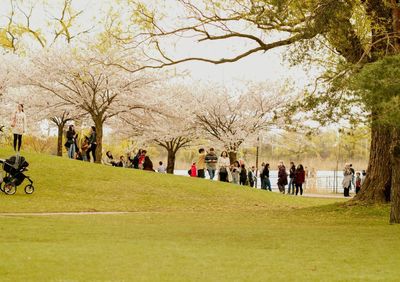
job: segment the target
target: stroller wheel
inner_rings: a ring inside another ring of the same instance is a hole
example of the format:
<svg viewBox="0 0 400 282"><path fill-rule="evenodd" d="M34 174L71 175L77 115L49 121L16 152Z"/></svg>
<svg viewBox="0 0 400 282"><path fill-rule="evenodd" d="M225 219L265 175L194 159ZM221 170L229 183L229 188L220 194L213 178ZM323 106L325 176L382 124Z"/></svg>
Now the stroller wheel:
<svg viewBox="0 0 400 282"><path fill-rule="evenodd" d="M34 188L33 185L29 184L26 186L25 186L24 190L26 194L32 194L34 192Z"/></svg>
<svg viewBox="0 0 400 282"><path fill-rule="evenodd" d="M12 195L16 193L16 188L15 183L11 182L10 183L6 183L3 188L4 193L6 193L8 195Z"/></svg>

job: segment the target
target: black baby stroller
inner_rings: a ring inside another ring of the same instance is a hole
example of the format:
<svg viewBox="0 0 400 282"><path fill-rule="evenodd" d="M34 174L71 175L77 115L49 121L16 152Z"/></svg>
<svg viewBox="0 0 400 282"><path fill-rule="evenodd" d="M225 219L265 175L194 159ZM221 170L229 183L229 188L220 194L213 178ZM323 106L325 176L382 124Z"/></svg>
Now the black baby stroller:
<svg viewBox="0 0 400 282"><path fill-rule="evenodd" d="M26 178L31 184L26 185L24 190L26 194L32 194L34 191L33 182L30 178L23 173L28 170L27 168L29 165L25 158L21 156L17 155L13 156L6 160L0 160L0 164L3 164L3 169L5 173L4 179L0 175L0 190L9 195L15 194L17 187L22 184Z"/></svg>

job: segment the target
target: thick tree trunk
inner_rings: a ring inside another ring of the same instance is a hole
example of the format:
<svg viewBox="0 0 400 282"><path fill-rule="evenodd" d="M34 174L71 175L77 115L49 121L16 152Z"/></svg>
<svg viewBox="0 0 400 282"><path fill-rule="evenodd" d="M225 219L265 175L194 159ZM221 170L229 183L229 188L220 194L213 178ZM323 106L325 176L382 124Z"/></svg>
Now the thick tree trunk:
<svg viewBox="0 0 400 282"><path fill-rule="evenodd" d="M371 127L371 144L369 162L367 170L367 175L360 192L355 198L355 200L373 203L382 203L390 201L391 173L391 157L390 150L392 138L391 130L386 126L373 123Z"/></svg>
<svg viewBox="0 0 400 282"><path fill-rule="evenodd" d="M229 155L230 163L233 164L237 159L237 152L235 151L229 151L228 153Z"/></svg>
<svg viewBox="0 0 400 282"><path fill-rule="evenodd" d="M167 159L167 173L169 174L173 174L174 172L176 156L176 152L172 149L168 149L167 152L168 152Z"/></svg>
<svg viewBox="0 0 400 282"><path fill-rule="evenodd" d="M102 147L103 129L103 122L101 118L94 120L95 125L96 129L96 142L97 144L95 156L96 156L96 163L101 163L102 159Z"/></svg>
<svg viewBox="0 0 400 282"><path fill-rule="evenodd" d="M392 136L392 144L391 151L392 159L391 157L392 163L392 178L391 185L392 189L391 194L391 198L392 202L391 205L390 224L400 224L400 128L394 128Z"/></svg>
<svg viewBox="0 0 400 282"><path fill-rule="evenodd" d="M63 133L65 124L63 123L57 125L58 129L57 149L57 156L58 156L62 157L63 153Z"/></svg>

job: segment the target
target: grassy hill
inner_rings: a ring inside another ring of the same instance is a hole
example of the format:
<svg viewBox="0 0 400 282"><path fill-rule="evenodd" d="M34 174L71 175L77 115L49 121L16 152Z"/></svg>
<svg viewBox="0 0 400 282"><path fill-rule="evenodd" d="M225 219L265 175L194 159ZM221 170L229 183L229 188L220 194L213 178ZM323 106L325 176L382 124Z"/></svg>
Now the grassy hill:
<svg viewBox="0 0 400 282"><path fill-rule="evenodd" d="M159 174L86 163L50 156L26 153L26 157L31 164L29 174L35 182L36 192L31 195L25 195L21 186L13 197L0 193L0 251L3 262L0 266L0 281L209 281L398 281L400 254L400 226L389 226L388 221L389 206L364 207L343 205L343 200L331 199L316 199L289 196L200 179ZM65 212L69 211L133 211L126 214L26 214L26 212ZM11 151L0 149L0 158L12 155Z"/></svg>
<svg viewBox="0 0 400 282"><path fill-rule="evenodd" d="M36 192L28 197L23 191L24 184L20 186L15 195L11 197L0 193L0 198L6 197L1 206L1 212L54 212L77 211L216 211L243 211L267 209L275 209L312 206L319 202L314 199L301 199L293 197L283 198L277 194L219 182L180 176L168 175L130 169L112 167L45 155L30 153L23 154L30 164L27 174L33 179ZM12 151L2 149L0 153L0 158L6 158L12 155Z"/></svg>

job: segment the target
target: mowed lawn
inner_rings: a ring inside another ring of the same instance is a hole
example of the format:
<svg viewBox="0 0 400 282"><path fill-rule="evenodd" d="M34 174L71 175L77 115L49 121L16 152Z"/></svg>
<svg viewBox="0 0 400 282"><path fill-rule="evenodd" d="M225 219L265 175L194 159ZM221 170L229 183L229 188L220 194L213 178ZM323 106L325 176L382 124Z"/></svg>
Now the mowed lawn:
<svg viewBox="0 0 400 282"><path fill-rule="evenodd" d="M30 173L37 189L33 195L25 195L20 188L14 196L0 195L0 252L2 260L0 267L0 281L378 281L398 281L400 276L400 227L388 225L389 206L366 207L345 205L343 200L325 199L310 199L277 194L208 181L93 165L43 155L27 154L31 167ZM51 212L63 212L67 211L131 211L127 214L61 215L28 215L22 213ZM0 158L9 155L9 151L0 150Z"/></svg>

